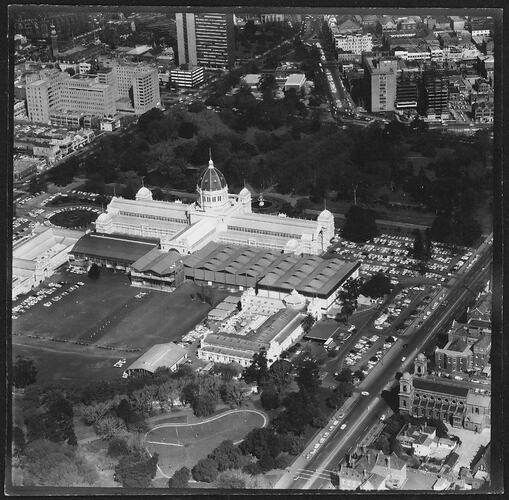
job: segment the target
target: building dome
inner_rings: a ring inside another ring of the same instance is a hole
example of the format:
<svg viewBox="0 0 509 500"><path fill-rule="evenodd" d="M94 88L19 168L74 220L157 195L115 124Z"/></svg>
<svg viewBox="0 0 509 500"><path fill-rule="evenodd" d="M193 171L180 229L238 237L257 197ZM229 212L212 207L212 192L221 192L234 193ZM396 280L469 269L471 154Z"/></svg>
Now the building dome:
<svg viewBox="0 0 509 500"><path fill-rule="evenodd" d="M103 223L108 221L109 219L109 217L107 213L101 213L98 217L95 222L98 223Z"/></svg>
<svg viewBox="0 0 509 500"><path fill-rule="evenodd" d="M334 216L333 215L329 210L325 209L319 214L318 219L318 220L323 221L327 221L334 220Z"/></svg>
<svg viewBox="0 0 509 500"><path fill-rule="evenodd" d="M411 378L411 376L409 372L404 372L402 376L402 379L405 380L410 380Z"/></svg>
<svg viewBox="0 0 509 500"><path fill-rule="evenodd" d="M212 192L215 191L220 191L227 188L227 184L223 174L219 170L215 168L212 160L210 160L208 167L202 175L200 182L200 187L202 191Z"/></svg>
<svg viewBox="0 0 509 500"><path fill-rule="evenodd" d="M251 193L245 186L239 193L239 197L251 197Z"/></svg>
<svg viewBox="0 0 509 500"><path fill-rule="evenodd" d="M300 294L294 289L291 293L284 297L283 300L285 304L288 308L295 309L299 309L303 308L306 304L306 300L304 296Z"/></svg>
<svg viewBox="0 0 509 500"><path fill-rule="evenodd" d="M136 194L136 200L152 200L152 193L149 189L144 186L142 186L138 191Z"/></svg>

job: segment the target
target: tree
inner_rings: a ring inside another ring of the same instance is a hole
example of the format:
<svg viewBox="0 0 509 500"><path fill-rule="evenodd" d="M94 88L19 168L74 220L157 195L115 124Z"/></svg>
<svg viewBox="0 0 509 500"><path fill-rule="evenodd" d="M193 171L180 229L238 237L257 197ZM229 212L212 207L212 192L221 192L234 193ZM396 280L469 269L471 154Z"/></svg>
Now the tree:
<svg viewBox="0 0 509 500"><path fill-rule="evenodd" d="M265 410L269 410L279 408L280 404L279 395L275 390L268 388L264 389L260 396L261 405Z"/></svg>
<svg viewBox="0 0 509 500"><path fill-rule="evenodd" d="M43 397L43 400L47 408L46 412L42 417L44 428L44 437L52 441L57 442L65 441L71 445L76 445L77 442L74 430L74 423L73 419L74 415L72 403L59 391L53 391Z"/></svg>
<svg viewBox="0 0 509 500"><path fill-rule="evenodd" d="M96 485L98 478L95 465L91 464L84 456L76 452L75 448L65 444L56 443L46 440L37 440L27 445L21 458L21 465L23 469L23 486L32 486L72 487Z"/></svg>
<svg viewBox="0 0 509 500"><path fill-rule="evenodd" d="M382 272L378 272L370 277L360 288L360 293L365 296L373 298L379 298L390 293L393 287L392 286L390 278Z"/></svg>
<svg viewBox="0 0 509 500"><path fill-rule="evenodd" d="M225 440L209 454L207 458L211 459L216 463L218 471L221 472L230 469L236 469L242 466L244 461L244 457L239 447L233 445L232 440Z"/></svg>
<svg viewBox="0 0 509 500"><path fill-rule="evenodd" d="M157 470L158 456L157 452L151 457L144 452L137 450L127 455L122 457L115 468L114 477L114 481L121 483L123 487L130 488L147 488L151 486L151 481L155 477Z"/></svg>
<svg viewBox="0 0 509 500"><path fill-rule="evenodd" d="M365 377L365 376L362 370L360 369L359 369L354 372L354 377L355 377L362 381Z"/></svg>
<svg viewBox="0 0 509 500"><path fill-rule="evenodd" d="M229 381L222 386L220 391L221 395L221 398L225 404L228 404L232 407L236 406L239 407L241 406L245 396L245 392L246 388L245 384L242 382Z"/></svg>
<svg viewBox="0 0 509 500"><path fill-rule="evenodd" d="M197 396L193 402L192 405L194 415L198 417L205 417L209 416L213 414L215 410L216 404L214 397L209 394L203 394Z"/></svg>
<svg viewBox="0 0 509 500"><path fill-rule="evenodd" d="M256 382L259 386L263 384L267 379L268 375L267 358L266 359L267 354L265 350L261 350L261 351L253 355L253 360L250 366L246 367L243 373L242 377L245 382L249 384Z"/></svg>
<svg viewBox="0 0 509 500"><path fill-rule="evenodd" d="M448 437L449 433L448 429L444 422L442 420L438 419L431 419L428 421L428 425L429 425L436 428L436 434L438 438L441 438Z"/></svg>
<svg viewBox="0 0 509 500"><path fill-rule="evenodd" d="M335 378L338 382L342 382L351 383L353 382L353 374L350 368L346 367L341 370Z"/></svg>
<svg viewBox="0 0 509 500"><path fill-rule="evenodd" d="M88 277L93 280L95 280L99 279L100 275L100 269L98 265L94 263L93 263L88 271Z"/></svg>
<svg viewBox="0 0 509 500"><path fill-rule="evenodd" d="M302 322L303 329L305 333L308 333L309 331L312 327L315 322L315 321L314 317L310 314L308 314L304 319Z"/></svg>
<svg viewBox="0 0 509 500"><path fill-rule="evenodd" d="M176 489L181 488L179 489L187 488L189 480L191 476L190 470L185 466L175 472L168 482L168 487L172 489Z"/></svg>
<svg viewBox="0 0 509 500"><path fill-rule="evenodd" d="M384 454L389 455L390 453L390 445L389 440L386 434L381 434L375 441L373 444L374 448L382 451Z"/></svg>
<svg viewBox="0 0 509 500"><path fill-rule="evenodd" d="M356 242L364 242L377 236L378 232L376 224L375 211L361 207L357 205L352 205L345 216L345 223L342 232L342 236L346 239Z"/></svg>
<svg viewBox="0 0 509 500"><path fill-rule="evenodd" d="M29 193L33 195L38 192L42 192L47 190L47 183L42 177L36 176L31 179L29 183L28 189Z"/></svg>
<svg viewBox="0 0 509 500"><path fill-rule="evenodd" d="M258 462L258 464L262 470L262 471L267 472L275 468L276 464L275 459L272 455L268 454L264 454L266 455L262 455Z"/></svg>
<svg viewBox="0 0 509 500"><path fill-rule="evenodd" d="M278 436L273 429L263 427L265 428L257 428L250 431L239 446L241 451L245 454L250 454L258 458L268 454L273 457L276 457L280 452L280 445Z"/></svg>
<svg viewBox="0 0 509 500"><path fill-rule="evenodd" d="M283 359L279 359L272 364L269 370L269 378L274 387L277 392L281 392L291 383L292 379L291 373L292 369L292 364L288 361Z"/></svg>
<svg viewBox="0 0 509 500"><path fill-rule="evenodd" d="M327 405L331 408L335 409L339 409L343 404L345 400L345 398L341 392L342 391L340 391L336 389L332 393L327 399Z"/></svg>
<svg viewBox="0 0 509 500"><path fill-rule="evenodd" d="M281 445L281 451L286 452L293 456L300 454L303 450L306 442L304 437L297 436L293 434L284 434L279 436Z"/></svg>
<svg viewBox="0 0 509 500"><path fill-rule="evenodd" d="M246 484L247 474L243 473L240 471L225 471L218 475L215 485L216 488L225 489L246 489Z"/></svg>
<svg viewBox="0 0 509 500"><path fill-rule="evenodd" d="M123 434L127 431L125 423L119 418L114 416L105 416L97 421L94 427L96 432L99 436L103 437L108 440Z"/></svg>
<svg viewBox="0 0 509 500"><path fill-rule="evenodd" d="M305 390L311 393L315 392L319 388L320 384L319 370L317 362L313 359L309 358L304 359L299 361L296 367L297 372L296 379L298 385L301 390Z"/></svg>
<svg viewBox="0 0 509 500"><path fill-rule="evenodd" d="M33 360L22 356L17 356L13 368L13 385L17 388L24 388L35 383L37 378L37 370L35 364Z"/></svg>
<svg viewBox="0 0 509 500"><path fill-rule="evenodd" d="M120 437L115 437L109 441L107 453L109 457L117 458L123 456L128 455L129 451L129 448L125 439L119 438Z"/></svg>
<svg viewBox="0 0 509 500"><path fill-rule="evenodd" d="M203 482L211 483L216 479L218 475L218 471L216 462L210 458L206 458L201 460L192 468L192 476L196 481Z"/></svg>

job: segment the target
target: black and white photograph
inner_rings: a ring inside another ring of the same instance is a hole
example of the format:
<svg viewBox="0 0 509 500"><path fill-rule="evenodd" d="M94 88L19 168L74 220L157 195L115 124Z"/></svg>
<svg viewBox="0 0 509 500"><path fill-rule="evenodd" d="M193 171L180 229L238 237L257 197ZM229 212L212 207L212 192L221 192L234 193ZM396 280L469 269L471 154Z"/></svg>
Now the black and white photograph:
<svg viewBox="0 0 509 500"><path fill-rule="evenodd" d="M11 495L215 495L269 491L304 495L397 494L499 494L503 492L503 407L506 387L502 317L502 93L503 9L488 5L450 8L351 6L269 6L70 4L15 3L7 7L9 157L3 168L8 192L6 302L7 423L5 492Z"/></svg>

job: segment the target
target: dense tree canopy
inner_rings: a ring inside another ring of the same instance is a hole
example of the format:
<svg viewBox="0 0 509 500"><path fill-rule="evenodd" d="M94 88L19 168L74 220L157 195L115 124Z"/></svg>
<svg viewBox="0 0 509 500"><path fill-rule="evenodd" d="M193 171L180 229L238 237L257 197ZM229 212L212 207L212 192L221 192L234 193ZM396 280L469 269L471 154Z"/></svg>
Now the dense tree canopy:
<svg viewBox="0 0 509 500"><path fill-rule="evenodd" d="M373 298L377 298L382 297L390 293L393 287L392 286L390 278L383 273L379 272L370 277L367 281L364 282L360 289L360 293L365 296Z"/></svg>
<svg viewBox="0 0 509 500"><path fill-rule="evenodd" d="M376 224L376 216L374 211L353 204L345 215L345 223L343 227L342 234L343 237L349 240L357 242L364 242L378 235L378 230Z"/></svg>
<svg viewBox="0 0 509 500"><path fill-rule="evenodd" d="M13 383L14 387L19 388L24 388L27 386L35 383L37 378L37 369L33 360L22 356L17 356L15 362L13 366Z"/></svg>

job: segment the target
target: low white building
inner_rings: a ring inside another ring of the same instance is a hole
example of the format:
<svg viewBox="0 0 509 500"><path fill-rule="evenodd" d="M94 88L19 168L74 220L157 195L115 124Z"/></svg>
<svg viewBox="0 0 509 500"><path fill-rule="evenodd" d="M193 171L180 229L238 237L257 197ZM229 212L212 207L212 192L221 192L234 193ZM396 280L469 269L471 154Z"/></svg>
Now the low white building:
<svg viewBox="0 0 509 500"><path fill-rule="evenodd" d="M284 89L286 91L293 89L297 91L301 89L304 85L306 81L305 75L301 73L293 73L295 74L290 74L287 78L285 82Z"/></svg>
<svg viewBox="0 0 509 500"><path fill-rule="evenodd" d="M84 232L62 228L39 226L27 240L23 239L14 243L12 255L12 295L13 299L19 295L30 291L52 275L57 268L68 262L69 252Z"/></svg>
<svg viewBox="0 0 509 500"><path fill-rule="evenodd" d="M266 351L269 366L278 359L279 355L297 341L303 333L302 321L306 316L298 311L284 308L277 312L264 321L255 331L251 331L243 335L239 335L220 332L206 335L202 340L198 353L199 359L215 362L226 363L236 362L245 367L250 365L254 354L262 350Z"/></svg>

